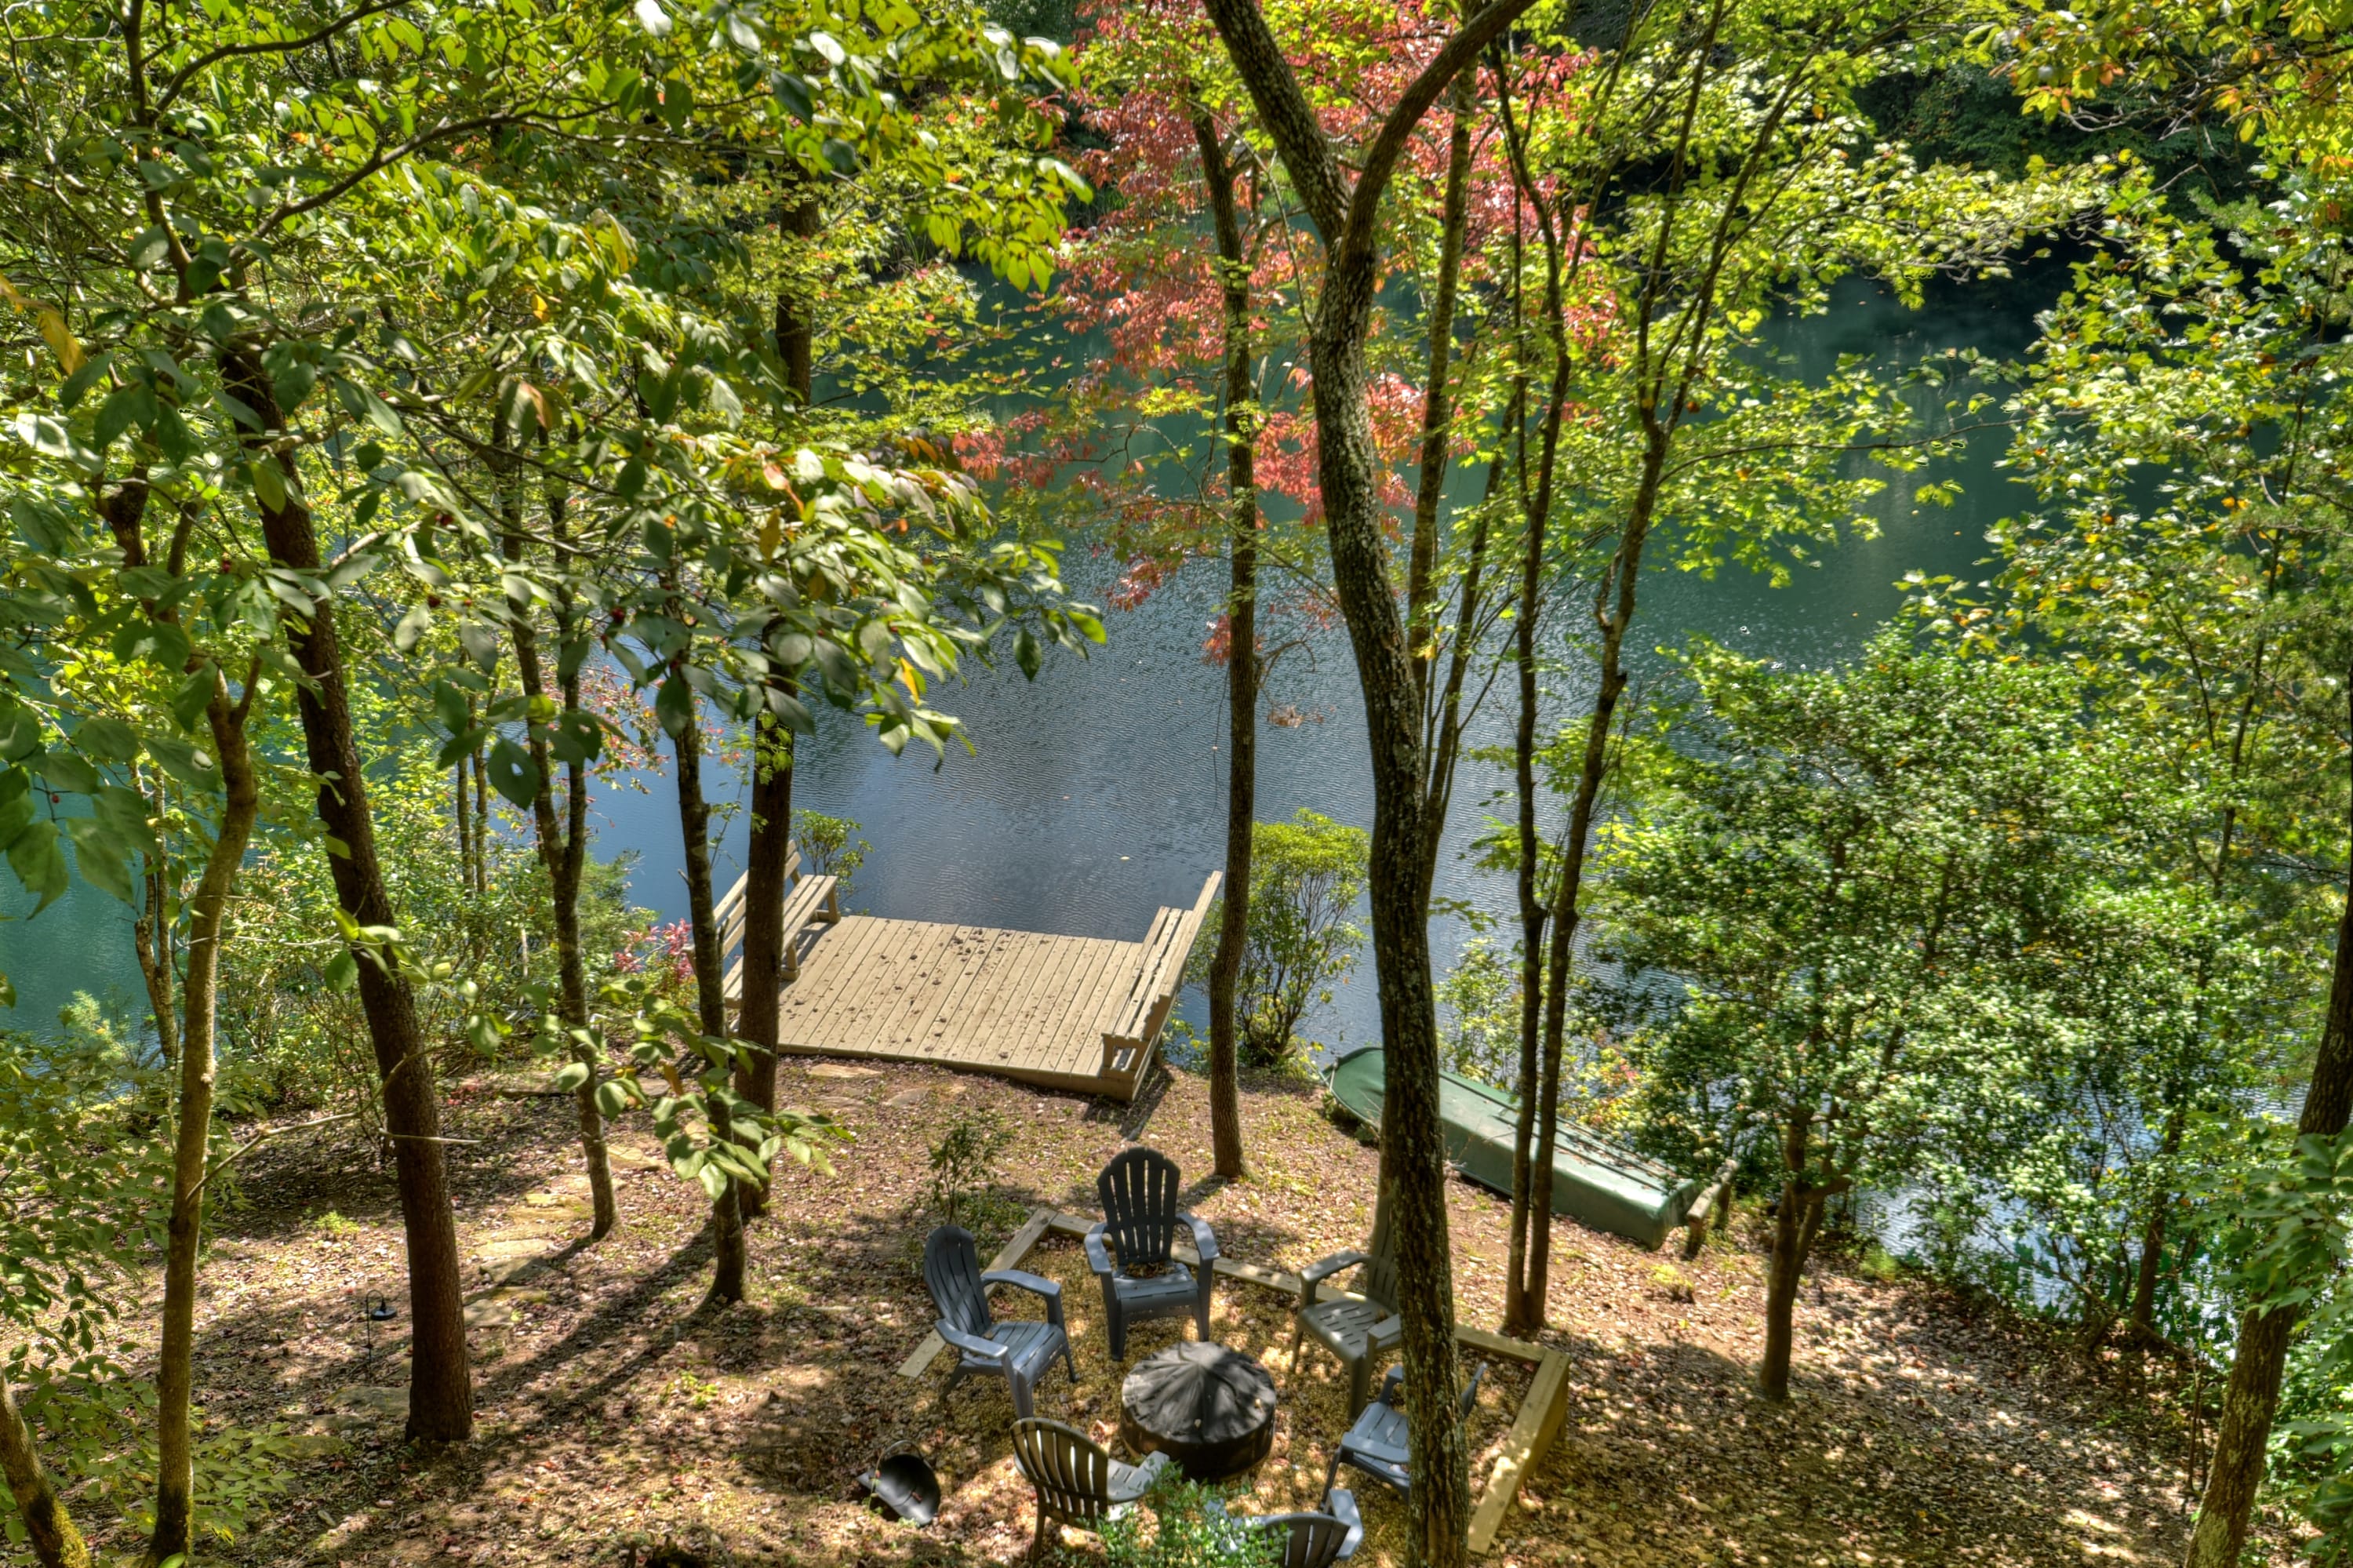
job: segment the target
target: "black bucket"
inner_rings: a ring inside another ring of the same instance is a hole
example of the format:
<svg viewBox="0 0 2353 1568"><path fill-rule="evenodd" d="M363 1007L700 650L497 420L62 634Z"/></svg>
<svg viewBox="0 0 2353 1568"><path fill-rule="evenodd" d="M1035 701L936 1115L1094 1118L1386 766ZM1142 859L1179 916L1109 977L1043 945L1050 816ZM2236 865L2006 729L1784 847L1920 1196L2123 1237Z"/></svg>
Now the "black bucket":
<svg viewBox="0 0 2353 1568"><path fill-rule="evenodd" d="M935 1518L942 1496L937 1476L929 1463L918 1454L908 1452L892 1456L857 1478L869 1493L869 1504L882 1514L925 1527Z"/></svg>

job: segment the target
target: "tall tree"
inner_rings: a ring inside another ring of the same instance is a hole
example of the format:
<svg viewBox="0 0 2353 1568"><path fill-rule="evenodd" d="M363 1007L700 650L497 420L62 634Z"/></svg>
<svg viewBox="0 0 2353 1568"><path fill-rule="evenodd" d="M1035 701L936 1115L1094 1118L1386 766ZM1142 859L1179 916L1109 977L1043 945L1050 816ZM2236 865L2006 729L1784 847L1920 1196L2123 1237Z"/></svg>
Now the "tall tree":
<svg viewBox="0 0 2353 1568"><path fill-rule="evenodd" d="M1493 0L1451 36L1382 120L1351 182L1255 0L1208 0L1208 12L1314 225L1326 258L1309 337L1319 444L1318 477L1335 588L1349 628L1366 707L1375 792L1370 896L1381 1015L1388 1068L1381 1173L1400 1241L1399 1277L1414 1487L1410 1563L1459 1565L1467 1556L1467 1457L1454 1407L1458 1374L1442 1138L1438 1117L1439 1055L1427 931L1429 885L1426 754L1412 647L1392 587L1381 515L1381 484L1366 400L1366 344L1383 262L1377 243L1379 207L1409 133L1451 83L1525 8L1529 0Z"/></svg>

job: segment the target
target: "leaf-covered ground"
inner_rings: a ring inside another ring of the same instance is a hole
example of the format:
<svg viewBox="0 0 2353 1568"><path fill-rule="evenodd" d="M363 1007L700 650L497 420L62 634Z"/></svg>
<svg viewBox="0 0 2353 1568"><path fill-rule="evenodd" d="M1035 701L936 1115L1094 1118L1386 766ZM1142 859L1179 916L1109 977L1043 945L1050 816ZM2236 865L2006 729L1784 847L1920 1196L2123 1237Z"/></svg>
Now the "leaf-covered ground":
<svg viewBox="0 0 2353 1568"><path fill-rule="evenodd" d="M1361 1240L1369 1225L1377 1155L1324 1118L1317 1089L1269 1082L1246 1095L1253 1179L1225 1189L1209 1182L1205 1086L1180 1072L1133 1108L927 1069L785 1065L787 1101L829 1109L857 1132L831 1177L791 1167L753 1231L751 1299L723 1311L702 1307L709 1263L700 1192L672 1178L640 1129L616 1141L621 1226L589 1246L568 1102L458 1086L448 1116L451 1161L473 1302L479 1436L465 1448L428 1455L401 1445L404 1305L397 1205L371 1155L267 1145L215 1232L199 1311L199 1398L212 1428L279 1429L297 1439L294 1484L215 1562L551 1564L624 1562L632 1548L671 1538L718 1563L906 1564L1011 1562L1029 1548L1034 1515L1010 1459L1004 1387L973 1378L943 1400L944 1365L918 1383L895 1374L931 1324L917 1264L925 1230L926 1144L955 1116L994 1107L1018 1134L981 1239L989 1252L1036 1201L1085 1213L1100 1163L1134 1137L1176 1158L1228 1255L1291 1269ZM1749 1245L1720 1244L1690 1266L1560 1221L1548 1334L1575 1364L1567 1429L1512 1512L1493 1561L1507 1563L2008 1564L2170 1561L2185 1538L2185 1436L2116 1380L2089 1377L2060 1335L1913 1281L1874 1283L1826 1261L1805 1287L1795 1401L1776 1410L1747 1392L1762 1301L1760 1258ZM1310 1345L1293 1369L1282 1297L1223 1280L1216 1331L1265 1360L1283 1394L1274 1452L1240 1510L1307 1506L1318 1491L1345 1399L1336 1366ZM1076 1244L1049 1240L1029 1265L1063 1281L1081 1376L1048 1378L1039 1410L1116 1440L1118 1404L1094 1288ZM1506 1205L1459 1181L1450 1191L1462 1320L1497 1321ZM949 1487L942 1520L927 1532L885 1522L858 1505L855 1473L901 1444L933 1456ZM1496 1364L1472 1429L1474 1492L1529 1381L1525 1368ZM1371 1566L1402 1563L1402 1506L1361 1480ZM363 1307L376 1294L403 1308L371 1345ZM1173 1340L1176 1320L1134 1330L1131 1359Z"/></svg>

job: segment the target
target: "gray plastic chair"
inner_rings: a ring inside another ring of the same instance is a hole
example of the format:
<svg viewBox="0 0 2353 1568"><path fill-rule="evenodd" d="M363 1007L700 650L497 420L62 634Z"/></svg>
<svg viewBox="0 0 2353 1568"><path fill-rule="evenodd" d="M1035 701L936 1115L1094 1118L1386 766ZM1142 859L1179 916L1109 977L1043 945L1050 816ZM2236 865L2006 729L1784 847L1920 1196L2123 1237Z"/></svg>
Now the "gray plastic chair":
<svg viewBox="0 0 2353 1568"><path fill-rule="evenodd" d="M1352 1494L1345 1489L1328 1491L1324 1512L1295 1512L1260 1517L1250 1521L1253 1528L1282 1538L1283 1544L1278 1568L1325 1568L1352 1557L1362 1541L1365 1527Z"/></svg>
<svg viewBox="0 0 2353 1568"><path fill-rule="evenodd" d="M1387 1193L1377 1202L1373 1234L1365 1251L1349 1250L1321 1259L1302 1273L1290 1363L1296 1376L1303 1337L1310 1336L1338 1358L1350 1373L1348 1413L1352 1421L1364 1408L1369 1393L1372 1365L1395 1349L1403 1335L1398 1298L1398 1274ZM1350 1267L1356 1269L1356 1297L1335 1295L1327 1300L1320 1295L1325 1280Z"/></svg>
<svg viewBox="0 0 2353 1568"><path fill-rule="evenodd" d="M1106 1521L1123 1516L1147 1490L1169 1460L1166 1454L1155 1452L1139 1467L1113 1460L1105 1449L1070 1425L1044 1418L1024 1417L1014 1424L1014 1454L1018 1470L1032 1485L1037 1505L1037 1523L1030 1552L1034 1557L1044 1542L1049 1519L1095 1531Z"/></svg>
<svg viewBox="0 0 2353 1568"><path fill-rule="evenodd" d="M1097 1185L1105 1217L1087 1232L1085 1245L1090 1264L1102 1287L1112 1360L1124 1361L1128 1323L1157 1316L1195 1316L1200 1340L1209 1340L1215 1260L1219 1255L1215 1236L1207 1223L1179 1211L1180 1174L1176 1164L1154 1150L1138 1145L1113 1159L1099 1174ZM1198 1275L1172 1255L1179 1227L1185 1227L1199 1259ZM1141 1268L1158 1271L1138 1277Z"/></svg>
<svg viewBox="0 0 2353 1568"><path fill-rule="evenodd" d="M1409 1499L1410 1487L1409 1431L1401 1396L1403 1367L1392 1366L1387 1373L1378 1398L1363 1410L1339 1443L1327 1471L1326 1490L1330 1492L1339 1467L1345 1463L1361 1470ZM1480 1363L1461 1393L1460 1414L1468 1418L1488 1365Z"/></svg>
<svg viewBox="0 0 2353 1568"><path fill-rule="evenodd" d="M925 1241L924 1277L938 1312L937 1333L958 1355L958 1363L942 1394L943 1400L962 1378L976 1372L1005 1376L1018 1417L1033 1414L1033 1391L1059 1353L1074 1383L1076 1375L1066 1332L1059 1284L1022 1270L980 1271L974 1237L961 1227L947 1225L935 1229ZM996 1285L1007 1285L1041 1297L1046 1306L1047 1321L997 1321L986 1293Z"/></svg>

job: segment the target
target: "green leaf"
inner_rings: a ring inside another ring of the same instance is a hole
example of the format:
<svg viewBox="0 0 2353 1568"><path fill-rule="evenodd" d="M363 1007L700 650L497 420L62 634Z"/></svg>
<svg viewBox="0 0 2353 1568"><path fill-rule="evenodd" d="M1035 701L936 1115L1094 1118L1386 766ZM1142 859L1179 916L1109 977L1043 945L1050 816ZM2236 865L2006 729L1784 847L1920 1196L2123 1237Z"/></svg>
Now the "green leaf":
<svg viewBox="0 0 2353 1568"><path fill-rule="evenodd" d="M189 674L170 698L170 709L183 727L193 729L203 719L215 692L216 675L214 668L208 663Z"/></svg>
<svg viewBox="0 0 2353 1568"><path fill-rule="evenodd" d="M153 392L144 383L133 382L111 393L101 405L94 421L93 440L102 451L134 425L153 425L160 410Z"/></svg>
<svg viewBox="0 0 2353 1568"><path fill-rule="evenodd" d="M566 1065L555 1075L553 1086L558 1093L573 1093L586 1084L591 1075L591 1069L588 1064L575 1062Z"/></svg>
<svg viewBox="0 0 2353 1568"><path fill-rule="evenodd" d="M630 1095L625 1083L617 1079L608 1079L598 1086L595 1097L600 1113L607 1119L616 1119L627 1112L630 1104Z"/></svg>
<svg viewBox="0 0 2353 1568"><path fill-rule="evenodd" d="M192 651L187 634L174 623L142 620L128 620L112 640L111 648L116 657L127 662L144 660L174 674L185 669Z"/></svg>
<svg viewBox="0 0 2353 1568"><path fill-rule="evenodd" d="M657 716L665 732L674 737L682 735L695 721L695 706L692 688L686 680L674 676L664 681L659 689L655 705Z"/></svg>
<svg viewBox="0 0 2353 1568"><path fill-rule="evenodd" d="M334 376L332 384L338 400L353 417L364 418L385 436L397 439L405 432L399 416L372 390L341 376Z"/></svg>
<svg viewBox="0 0 2353 1568"><path fill-rule="evenodd" d="M128 726L117 719L99 716L83 720L73 734L75 745L90 757L103 762L130 762L139 755L139 743L136 736Z"/></svg>
<svg viewBox="0 0 2353 1568"><path fill-rule="evenodd" d="M570 711L558 715L550 726L550 750L554 760L586 765L594 762L601 754L604 731L602 726L592 715L578 711Z"/></svg>
<svg viewBox="0 0 2353 1568"><path fill-rule="evenodd" d="M394 640L396 650L404 654L412 653L432 624L433 616L429 608L420 602L404 614L395 630Z"/></svg>
<svg viewBox="0 0 2353 1568"><path fill-rule="evenodd" d="M94 818L72 818L66 821L65 831L74 845L76 862L83 879L128 906L138 906L123 845L117 842L108 825Z"/></svg>
<svg viewBox="0 0 2353 1568"><path fill-rule="evenodd" d="M88 795L98 788L100 777L89 760L71 751L58 751L47 754L37 764L35 769L52 790Z"/></svg>
<svg viewBox="0 0 2353 1568"><path fill-rule="evenodd" d="M41 726L34 709L20 704L13 704L0 710L0 761L20 762L38 750L41 746Z"/></svg>
<svg viewBox="0 0 2353 1568"><path fill-rule="evenodd" d="M133 240L128 254L130 264L134 270L143 272L153 271L164 265L169 255L169 235L164 228L154 225L144 230Z"/></svg>
<svg viewBox="0 0 2353 1568"><path fill-rule="evenodd" d="M53 822L37 819L16 836L7 852L10 864L25 890L37 896L36 915L66 892L69 880L67 863L58 843L58 834Z"/></svg>
<svg viewBox="0 0 2353 1568"><path fill-rule="evenodd" d="M282 512L286 508L287 495L283 476L274 457L265 457L246 466L258 500L266 511L273 513Z"/></svg>
<svg viewBox="0 0 2353 1568"><path fill-rule="evenodd" d="M706 1160L696 1172L696 1177L710 1199L715 1202L726 1192L730 1179L728 1172L717 1162Z"/></svg>
<svg viewBox="0 0 2353 1568"><path fill-rule="evenodd" d="M58 396L61 408L70 412L106 372L113 359L110 352L94 355L60 385Z"/></svg>
<svg viewBox="0 0 2353 1568"><path fill-rule="evenodd" d="M358 973L357 959L348 948L338 951L325 965L323 978L330 990L338 992L348 991L355 985Z"/></svg>
<svg viewBox="0 0 2353 1568"><path fill-rule="evenodd" d="M650 36L657 38L666 37L673 28L673 22L657 0L637 0L634 9L638 19Z"/></svg>
<svg viewBox="0 0 2353 1568"><path fill-rule="evenodd" d="M500 794L519 807L530 807L536 799L541 786L540 770L526 752L502 735L491 746L487 758L488 774L491 782Z"/></svg>
<svg viewBox="0 0 2353 1568"><path fill-rule="evenodd" d="M193 788L206 790L217 789L221 784L211 758L188 744L166 736L152 734L146 739L146 749L166 773Z"/></svg>

